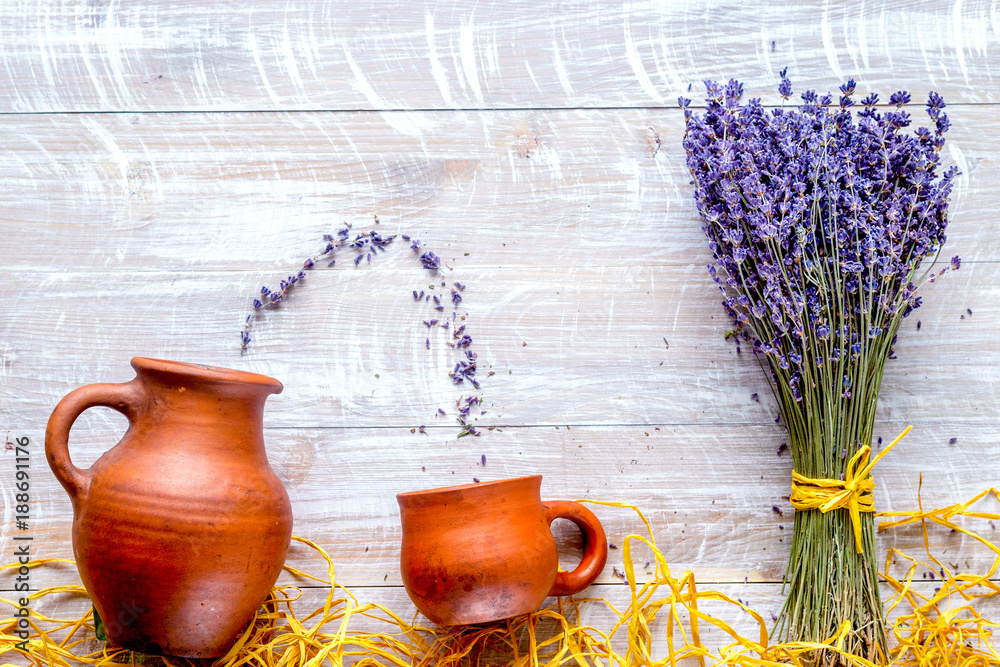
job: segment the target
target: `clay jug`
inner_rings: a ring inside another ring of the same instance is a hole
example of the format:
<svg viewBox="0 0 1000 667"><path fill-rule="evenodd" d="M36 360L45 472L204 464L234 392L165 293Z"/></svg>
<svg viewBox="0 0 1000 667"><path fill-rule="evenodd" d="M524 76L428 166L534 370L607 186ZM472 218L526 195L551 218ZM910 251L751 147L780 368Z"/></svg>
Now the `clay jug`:
<svg viewBox="0 0 1000 667"><path fill-rule="evenodd" d="M81 579L103 620L110 643L144 653L192 657L224 656L266 597L281 571L290 541L292 522L290 499L266 458L262 430L263 406L268 395L282 392L282 383L264 375L177 362L134 357L135 380L120 384L93 384L74 390L61 400L48 421L45 446L49 465L71 498L74 514L72 532L73 548ZM74 466L67 451L70 426L82 412L93 405L110 407L126 416L130 424L122 439L85 471Z"/></svg>
<svg viewBox="0 0 1000 667"><path fill-rule="evenodd" d="M397 494L402 526L401 572L405 588L415 606L436 625L445 626L483 623L528 613L538 608L547 596L571 595L583 590L599 576L607 561L607 541L598 518L582 505L571 501L542 501L540 495L541 475ZM566 518L576 523L584 535L584 555L578 567L571 572L558 571L559 555L549 524L557 518Z"/></svg>

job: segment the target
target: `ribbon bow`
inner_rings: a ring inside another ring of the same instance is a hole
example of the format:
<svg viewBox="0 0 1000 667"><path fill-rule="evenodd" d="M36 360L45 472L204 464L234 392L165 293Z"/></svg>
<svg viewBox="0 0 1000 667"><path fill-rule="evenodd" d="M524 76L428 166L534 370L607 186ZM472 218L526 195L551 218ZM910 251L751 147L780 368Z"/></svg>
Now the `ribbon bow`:
<svg viewBox="0 0 1000 667"><path fill-rule="evenodd" d="M807 510L818 509L824 513L840 508L848 508L854 531L857 553L863 553L860 516L861 512L875 512L873 493L875 485L871 472L874 467L913 427L908 426L885 448L870 461L871 448L867 445L861 447L848 463L843 481L829 478L810 478L793 471L792 478L791 504L797 510Z"/></svg>

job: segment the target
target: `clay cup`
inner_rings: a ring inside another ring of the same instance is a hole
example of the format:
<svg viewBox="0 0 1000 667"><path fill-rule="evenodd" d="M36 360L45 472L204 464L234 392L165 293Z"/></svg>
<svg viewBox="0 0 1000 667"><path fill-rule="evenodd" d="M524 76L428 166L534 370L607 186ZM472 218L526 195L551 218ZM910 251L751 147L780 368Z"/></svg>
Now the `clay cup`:
<svg viewBox="0 0 1000 667"><path fill-rule="evenodd" d="M602 571L607 559L607 541L601 524L593 513L575 501L540 501L541 475L397 494L402 526L401 571L404 585L413 603L426 617L439 626L485 623L535 611L548 596L572 595L588 587ZM578 525L584 535L584 554L580 565L571 572L559 572L559 553L549 525L557 518L569 519Z"/></svg>

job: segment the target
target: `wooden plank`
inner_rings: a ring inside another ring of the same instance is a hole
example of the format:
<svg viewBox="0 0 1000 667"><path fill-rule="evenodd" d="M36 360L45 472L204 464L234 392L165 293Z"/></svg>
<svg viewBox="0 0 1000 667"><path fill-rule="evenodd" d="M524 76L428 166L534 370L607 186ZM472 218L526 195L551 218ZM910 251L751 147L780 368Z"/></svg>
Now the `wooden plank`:
<svg viewBox="0 0 1000 667"><path fill-rule="evenodd" d="M395 495L400 492L542 473L544 499L588 499L636 504L652 523L655 536L672 569L694 571L700 580L712 582L780 581L785 570L794 513L787 500L791 467L788 455L775 455L784 433L773 425L624 426L503 428L476 438L455 439L435 429L427 436L389 428L311 429L266 429L269 458L293 499L294 533L325 547L337 567L338 580L345 585L401 585L398 563L401 534ZM1000 476L1000 462L984 456L996 436L992 424L973 425L959 420L920 426L878 465L878 510L903 511L917 508L921 474L924 478L922 501L927 510L966 501ZM32 529L35 558L71 557L71 503L34 450ZM930 527L930 545L934 554L968 572L985 572L996 556L963 535ZM613 567L623 570L622 544L629 534L646 534L642 523L632 510L593 505L614 548L600 582L615 583ZM80 428L70 448L77 466L87 467L117 439L111 430ZM924 552L920 526L879 533L879 554L895 547L916 556ZM578 563L579 532L569 524L556 523L565 569ZM325 572L325 562L308 547L294 543L288 562L315 574ZM42 568L34 580L38 586L70 585L77 577L74 568ZM644 547L632 545L640 580L648 580L642 566L651 558ZM889 438L902 429L902 422L879 422L875 433ZM965 524L995 541L1000 536L985 520ZM13 482L0 476L0 488L9 507L15 505ZM13 525L0 538L0 553L13 553ZM1000 513L997 502L984 501L976 509ZM11 589L13 573L2 574L0 588Z"/></svg>
<svg viewBox="0 0 1000 667"><path fill-rule="evenodd" d="M384 233L412 233L454 266L511 267L704 265L710 258L695 208L681 142L684 121L677 110L586 111L449 113L215 114L8 116L0 127L0 181L0 240L5 268L16 271L247 269L281 274L322 249L321 235L339 228L344 219L365 228L377 212ZM993 123L993 107L957 107L952 113L954 125L943 159L963 170L951 199L952 223L945 252L972 261L1000 261L1000 226L992 212L999 209L1000 137L980 129ZM410 136L399 123L421 129ZM661 142L658 151L650 138L655 131Z"/></svg>
<svg viewBox="0 0 1000 667"><path fill-rule="evenodd" d="M779 71L787 66L797 88L834 89L849 76L858 79L862 89L890 93L904 87L922 98L930 88L940 90L950 102L997 102L1000 37L996 16L987 3L918 2L860 3L841 0L821 3L776 2L760 7L728 0L706 3L537 3L524 1L476 3L393 2L370 5L319 5L302 0L257 2L241 6L223 2L150 6L137 0L94 4L34 5L24 1L5 3L0 11L0 110L10 112L207 110L531 108L669 106L706 78L741 77L756 95L764 91L774 100Z"/></svg>
<svg viewBox="0 0 1000 667"><path fill-rule="evenodd" d="M606 602L593 599L579 604L580 622L608 634L630 602L629 588L620 584L592 586L584 593L592 598L603 598ZM770 629L770 614L779 612L784 599L778 584L727 584L706 587L702 582L698 590L705 592L712 590L742 601L763 616ZM360 604L374 603L383 605L408 621L417 612L401 587L361 588L350 589ZM698 609L729 625L738 633L756 641L759 637L759 625L752 617L734 605L725 602L703 601ZM36 608L43 613L57 618L79 618L90 608L90 601L83 596L55 595L38 601ZM668 652L666 633L668 616L665 609L650 625L651 637L651 657L655 660L664 659ZM329 589L307 588L302 590L302 597L293 606L300 620L309 611L323 606ZM699 625L701 642L711 650L716 651L732 642L731 636L707 621ZM390 629L384 622L355 615L348 626L350 631L386 632ZM973 607L988 618L996 618L1000 610L1000 598L994 597L976 601ZM627 650L627 631L622 629L611 645L621 653ZM932 594L933 582L916 581L913 589L924 595ZM554 630L539 624L538 641L554 636ZM8 654L3 658L16 666L27 664L20 655ZM904 604L889 615L891 621L909 611ZM883 585L883 597L887 598L893 591ZM698 664L692 660L680 663L685 667ZM664 587L659 590L665 598L669 589ZM96 640L92 645L92 650L101 650ZM675 628L675 646L681 643ZM554 605L556 600L550 598L543 604ZM345 596L338 590L335 600ZM313 627L313 622L306 622L306 627ZM335 632L338 627L331 627L329 632ZM419 615L418 620L429 623Z"/></svg>
<svg viewBox="0 0 1000 667"><path fill-rule="evenodd" d="M315 272L281 307L259 314L248 355L240 355L239 330L262 277L252 273L42 273L26 281L21 273L0 272L6 302L2 408L15 427L40 429L57 400L77 386L98 381L126 381L134 375L127 361L133 356L150 356L239 368L275 376L287 385L284 394L269 399L266 422L270 426L378 427L432 425L439 407L454 417L453 403L473 390L453 383L448 373L465 352L448 347L453 336L439 327L429 330L420 322L439 315L432 303L415 303L410 290L430 288L423 268L344 271ZM560 270L474 269L448 276L467 285L460 311L477 352L485 414L479 423L501 425L767 423L778 413L756 362L722 337L729 326L712 285L699 267L573 267ZM993 423L1000 415L994 378L1000 353L989 341L997 325L1000 265L971 264L927 289L926 304L912 317L923 322L919 333L909 320L898 344L898 358L887 366L881 401L882 418L927 423L960 419L966 423Z"/></svg>
<svg viewBox="0 0 1000 667"><path fill-rule="evenodd" d="M473 390L453 383L448 374L464 353L448 346L453 336L439 327L429 330L421 321L440 315L431 303L413 302L411 289L431 290L423 268L353 268L314 273L281 307L259 315L248 354L240 356L239 331L262 276L237 272L39 273L26 280L22 273L0 272L0 287L6 295L1 405L13 428L40 430L57 400L77 386L98 381L126 381L134 375L127 361L133 356L179 359L270 374L285 382L286 392L269 400L265 424L274 427L432 427L439 407L450 416L437 418L454 430L455 402ZM562 269L472 269L447 275L467 285L461 308L479 363L486 425L642 424L646 425L770 423L777 411L756 361L722 337L730 325L717 302L718 294L700 267L569 267ZM1000 264L971 264L928 288L924 305L906 326L884 377L880 413L882 419L987 424L1000 418L996 377L1000 352L990 341L1000 321Z"/></svg>

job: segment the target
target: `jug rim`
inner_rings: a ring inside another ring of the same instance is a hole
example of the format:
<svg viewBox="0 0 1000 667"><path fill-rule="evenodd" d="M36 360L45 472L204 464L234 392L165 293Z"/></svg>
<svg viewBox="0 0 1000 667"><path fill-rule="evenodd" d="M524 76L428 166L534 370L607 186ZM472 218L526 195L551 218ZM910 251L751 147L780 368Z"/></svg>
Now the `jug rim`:
<svg viewBox="0 0 1000 667"><path fill-rule="evenodd" d="M496 486L532 480L542 480L542 474L536 474L520 477L486 481L442 487L404 492L396 494L397 501L401 502L408 499L417 498L423 496L476 489L486 490Z"/></svg>
<svg viewBox="0 0 1000 667"><path fill-rule="evenodd" d="M283 385L279 380L262 374L194 363L149 358L145 357L132 357L131 366L137 371L150 371L203 379L218 382L257 385L268 387L279 393L283 390Z"/></svg>

